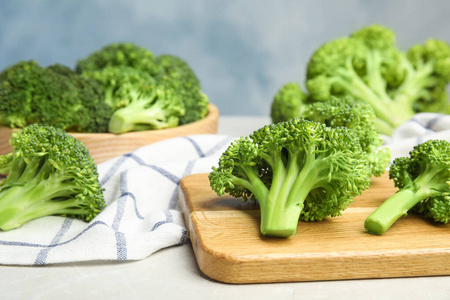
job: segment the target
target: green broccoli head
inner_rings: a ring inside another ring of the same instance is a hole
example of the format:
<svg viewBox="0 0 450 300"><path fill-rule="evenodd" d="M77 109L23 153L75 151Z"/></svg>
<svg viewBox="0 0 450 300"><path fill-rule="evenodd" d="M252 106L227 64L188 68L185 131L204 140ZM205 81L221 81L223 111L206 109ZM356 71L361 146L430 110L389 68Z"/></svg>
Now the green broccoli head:
<svg viewBox="0 0 450 300"><path fill-rule="evenodd" d="M219 160L218 166L214 168L209 177L211 187L219 196L226 192L235 197L257 199L261 210L261 233L268 236L287 237L295 234L299 220L318 221L328 216L338 216L351 203L352 199L369 186L371 170L367 162L367 154L362 150L357 137L353 131L344 127L332 128L320 123L297 118L287 121L269 125L257 130L248 137L239 139L232 143Z"/></svg>
<svg viewBox="0 0 450 300"><path fill-rule="evenodd" d="M76 120L68 129L72 131L78 132L95 133L108 131L109 120L113 112L112 107L105 102L104 95L104 90L100 83L95 80L81 76L68 67L60 64L53 64L46 68L48 70L63 76L75 86L77 90L77 96L80 103L75 106L79 109L71 110Z"/></svg>
<svg viewBox="0 0 450 300"><path fill-rule="evenodd" d="M53 215L66 216L86 221L90 221L102 211L105 206L103 191L98 180L97 168L86 147L80 142L63 130L48 126L37 124L31 124L13 134L10 141L13 151L6 155L0 157L0 170L7 173L7 177L0 183L0 229L4 231L16 228L33 219Z"/></svg>
<svg viewBox="0 0 450 300"><path fill-rule="evenodd" d="M102 69L108 66L125 66L140 69L146 69L148 70L153 68L153 64L154 56L152 52L147 49L132 43L119 42L110 44L92 53L86 57L78 61L75 69L77 73L82 73L88 71L94 71Z"/></svg>
<svg viewBox="0 0 450 300"><path fill-rule="evenodd" d="M196 75L185 60L173 55L165 54L157 57L155 61L154 69L150 72L155 78L158 83L169 86L179 94L185 108L185 114L179 117L180 125L186 124L200 120L206 116L208 109L209 99L202 91L200 83Z"/></svg>
<svg viewBox="0 0 450 300"><path fill-rule="evenodd" d="M408 120L417 112L434 109L442 112L442 105L446 104L446 98L442 87L449 83L441 78L448 78L450 68L448 62L448 44L442 41L429 43L428 47L418 46L412 48L408 55L398 50L395 44L395 36L393 31L380 25L372 25L361 29L346 37L336 39L326 43L316 50L308 63L306 85L312 101L326 101L330 96L349 95L355 98L369 103L373 108L377 117L376 126L379 132L390 136L396 127Z"/></svg>
<svg viewBox="0 0 450 300"><path fill-rule="evenodd" d="M128 66L108 66L99 70L82 72L81 77L88 79L93 80L101 86L103 90L103 96L104 100L114 111L128 105L131 101L131 94L136 93L151 93L155 86L155 81L153 77L144 71Z"/></svg>
<svg viewBox="0 0 450 300"><path fill-rule="evenodd" d="M397 193L390 197L367 218L365 222L365 227L368 232L375 234L382 234L392 226L400 217L405 215L410 211L422 214L426 217L432 219L436 222L449 223L450 217L450 142L443 140L430 140L415 146L408 157L401 157L394 160L389 172L389 175L398 189Z"/></svg>
<svg viewBox="0 0 450 300"><path fill-rule="evenodd" d="M309 120L325 123L326 126L335 128L342 126L350 129L358 136L362 149L367 152L369 164L372 170L373 176L380 176L386 172L390 159L390 150L382 145L383 141L376 129L375 124L376 117L372 107L367 102L356 100L348 96L342 97L333 97L328 101L316 102L306 106L301 116Z"/></svg>
<svg viewBox="0 0 450 300"><path fill-rule="evenodd" d="M299 117L304 108L307 96L302 90L298 83L287 83L278 91L274 98L272 102L271 109L271 118L273 123L276 123L286 121L295 117Z"/></svg>
<svg viewBox="0 0 450 300"><path fill-rule="evenodd" d="M137 131L159 129L169 128L178 126L180 117L184 115L185 109L183 102L176 90L164 85L157 85L152 91L145 93L135 90L128 93L129 103L125 106L116 110L111 117L109 124L109 132L117 134L132 131Z"/></svg>

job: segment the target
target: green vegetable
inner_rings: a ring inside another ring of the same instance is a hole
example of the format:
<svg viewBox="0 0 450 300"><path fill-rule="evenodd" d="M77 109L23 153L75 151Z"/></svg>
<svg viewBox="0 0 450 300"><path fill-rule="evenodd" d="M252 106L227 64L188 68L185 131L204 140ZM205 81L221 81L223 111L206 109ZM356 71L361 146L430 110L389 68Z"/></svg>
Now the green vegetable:
<svg viewBox="0 0 450 300"><path fill-rule="evenodd" d="M155 57L150 51L131 43L116 43L104 47L83 59L78 61L76 69L82 76L97 80L105 89L106 102L116 109L123 107L131 103L129 99L131 94L147 92L151 88L157 88L173 90L176 94L175 104L170 107L177 106L180 98L183 108L176 110L184 113L175 113L178 120L177 126L197 121L205 117L208 111L209 98L202 92L199 80L185 60L173 55L165 54ZM140 130L146 130L149 126L142 126ZM169 110L166 115L173 114ZM134 110L130 109L129 114ZM154 128L164 128L168 126ZM138 130L135 126L133 130Z"/></svg>
<svg viewBox="0 0 450 300"><path fill-rule="evenodd" d="M132 43L113 43L91 53L86 57L77 61L76 72L80 74L84 72L100 70L109 66L124 66L139 69L149 70L153 68L152 66L154 62L154 56L152 52L147 49Z"/></svg>
<svg viewBox="0 0 450 300"><path fill-rule="evenodd" d="M49 125L69 131L90 132L105 132L112 110L103 103L102 94L98 85L94 82L83 79L66 67L61 65L54 65L44 69L34 61L21 61L7 68L0 73L0 117L2 125L14 128L21 128L29 124L38 123Z"/></svg>
<svg viewBox="0 0 450 300"><path fill-rule="evenodd" d="M365 221L364 226L369 233L380 235L390 228L399 218L406 215L409 211L421 214L437 222L448 223L450 219L450 142L443 140L429 140L413 148L409 157L401 157L394 160L389 173L390 177L394 182L395 186L399 189L397 193L385 200Z"/></svg>
<svg viewBox="0 0 450 300"><path fill-rule="evenodd" d="M284 85L282 87L276 94L272 102L271 107L271 118L273 123L277 123L290 120L290 119L301 116L307 101L307 95L303 91L298 83L291 82Z"/></svg>
<svg viewBox="0 0 450 300"><path fill-rule="evenodd" d="M202 92L199 80L193 71L185 61L178 57L171 55L165 54L157 57L155 63L155 68L152 73L158 84L166 85L175 90L176 90L185 108L185 114L180 117L180 125L197 121L202 119L207 115L209 101L208 97Z"/></svg>
<svg viewBox="0 0 450 300"><path fill-rule="evenodd" d="M114 111L128 105L131 101L132 95L144 93L151 93L156 84L154 78L147 73L135 68L127 66L108 66L102 69L93 71L87 71L81 74L81 77L93 80L103 87L103 96L104 100Z"/></svg>
<svg viewBox="0 0 450 300"><path fill-rule="evenodd" d="M386 172L390 159L390 152L388 148L382 146L383 141L375 127L375 123L376 117L373 109L367 102L356 100L348 96L331 96L329 100L318 102L308 103L305 95L297 83L288 83L281 88L274 98L271 108L271 114L273 122L278 122L281 120L288 120L295 117L301 117L313 121L324 123L329 127L335 128L341 126L348 128L354 131L358 137L363 151L367 152L369 164L372 170L373 176L380 176Z"/></svg>
<svg viewBox="0 0 450 300"><path fill-rule="evenodd" d="M311 221L319 221L328 216L338 216L362 190L367 189L370 183L371 170L367 162L367 154L361 148L358 138L352 130L343 127L329 128L325 124L297 118L288 121L269 125L259 129L249 136L235 140L221 156L218 164L209 175L210 185L219 196L227 193L235 197L242 197L245 202L248 198L258 201L261 209L261 221L260 230L263 235L277 237L288 237L296 233L298 220Z"/></svg>
<svg viewBox="0 0 450 300"><path fill-rule="evenodd" d="M308 63L306 85L312 101L321 101L328 100L331 95L349 95L369 103L373 108L377 117L376 126L379 132L390 136L396 127L408 120L417 112L428 111L446 111L448 106L446 88L450 80L450 44L432 38L423 45L417 45L411 48L407 54L398 50L395 44L395 36L393 31L380 25L373 25L361 29L347 37L340 38L326 43L316 50Z"/></svg>
<svg viewBox="0 0 450 300"><path fill-rule="evenodd" d="M12 152L0 157L0 173L7 175L0 185L0 229L4 231L16 228L33 219L51 215L58 215L76 218L90 222L105 206L102 189L98 180L97 168L86 147L80 142L63 130L38 124L33 124L25 127L20 131L12 134L10 142L13 148Z"/></svg>
<svg viewBox="0 0 450 300"><path fill-rule="evenodd" d="M113 133L122 133L132 131L159 129L175 127L179 124L179 117L184 115L185 110L179 95L176 91L164 86L158 86L149 93L130 92L129 104L115 111L111 118L109 125L109 131Z"/></svg>

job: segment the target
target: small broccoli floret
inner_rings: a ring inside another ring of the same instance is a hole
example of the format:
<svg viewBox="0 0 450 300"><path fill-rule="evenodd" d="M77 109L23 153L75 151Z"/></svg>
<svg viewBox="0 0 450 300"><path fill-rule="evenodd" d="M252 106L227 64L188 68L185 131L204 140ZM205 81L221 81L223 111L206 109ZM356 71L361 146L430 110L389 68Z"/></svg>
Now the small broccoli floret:
<svg viewBox="0 0 450 300"><path fill-rule="evenodd" d="M369 103L373 108L377 117L376 122L377 131L390 136L394 129L411 118L417 112L431 109L437 109L446 102L446 97L442 90L449 83L450 65L448 61L450 57L450 46L445 42L433 40L424 46L414 46L407 55L396 48L394 33L388 28L377 25L372 25L361 29L347 37L340 38L329 42L321 46L312 56L308 64L306 85L313 101L323 101L329 99L331 95L349 95Z"/></svg>
<svg viewBox="0 0 450 300"><path fill-rule="evenodd" d="M208 111L209 100L206 94L203 93L198 79L195 73L185 61L174 55L165 54L156 57L154 69L150 72L155 78L158 84L163 84L168 86L177 91L185 107L185 114L181 116L179 121L181 125L197 121L205 117Z"/></svg>
<svg viewBox="0 0 450 300"><path fill-rule="evenodd" d="M301 115L304 108L307 96L303 91L298 83L288 83L283 86L277 93L274 98L272 102L271 109L271 118L273 123L283 122L291 119L295 117L299 117Z"/></svg>
<svg viewBox="0 0 450 300"><path fill-rule="evenodd" d="M62 130L53 127L36 124L25 126L20 132L13 133L10 141L13 151L0 157L0 170L8 176L0 183L0 230L6 231L16 228L33 219L51 215L60 215L90 221L105 207L102 189L98 180L97 168L86 147L80 142Z"/></svg>
<svg viewBox="0 0 450 300"><path fill-rule="evenodd" d="M365 221L364 226L369 233L380 235L390 228L400 217L407 215L408 212L416 212L422 214L426 217L432 219L436 222L448 223L450 219L450 142L443 140L429 140L413 148L409 157L401 157L394 160L389 172L390 177L394 182L395 186L399 189L397 193L390 197L379 206Z"/></svg>
<svg viewBox="0 0 450 300"><path fill-rule="evenodd" d="M261 210L261 233L266 236L281 237L288 237L296 233L298 220L311 221L319 221L328 216L338 216L362 190L367 189L370 183L370 168L367 162L367 154L362 150L357 137L351 130L343 127L331 128L322 123L296 118L288 121L265 126L247 137L234 141L219 159L218 167L214 167L209 177L211 187L219 195L227 193L235 197L241 197L245 200L249 198L257 200Z"/></svg>
<svg viewBox="0 0 450 300"><path fill-rule="evenodd" d="M88 71L94 71L102 69L108 66L123 66L132 67L138 69L152 69L154 57L153 53L147 49L132 43L119 42L107 45L99 50L93 52L86 57L78 61L75 69L77 73L82 73Z"/></svg>
<svg viewBox="0 0 450 300"><path fill-rule="evenodd" d="M111 117L109 125L109 131L115 134L133 131L160 129L175 127L179 124L179 118L184 115L185 110L178 93L169 87L159 85L148 93L141 93L134 91L129 93L129 101L128 105L116 110Z"/></svg>
<svg viewBox="0 0 450 300"><path fill-rule="evenodd" d="M367 152L368 156L368 161L374 176L380 176L385 173L391 158L389 149L382 146L383 141L375 127L375 121L376 117L372 107L366 102L356 100L347 96L342 97L333 97L328 101L318 102L304 106L304 110L301 116L309 120L325 123L326 126L335 128L342 126L351 129L358 137L363 151Z"/></svg>

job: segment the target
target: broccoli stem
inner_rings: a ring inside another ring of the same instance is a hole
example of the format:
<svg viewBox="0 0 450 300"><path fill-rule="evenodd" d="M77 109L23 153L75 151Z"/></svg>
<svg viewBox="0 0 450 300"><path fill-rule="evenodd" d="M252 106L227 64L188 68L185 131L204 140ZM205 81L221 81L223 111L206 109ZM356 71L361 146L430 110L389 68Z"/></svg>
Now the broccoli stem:
<svg viewBox="0 0 450 300"><path fill-rule="evenodd" d="M412 107L412 105L417 99L421 93L422 90L430 86L434 85L436 80L431 75L433 71L433 63L422 64L416 71L408 64L404 64L410 67L407 68L407 77L398 89L393 97L395 102L400 104L405 107L407 106Z"/></svg>
<svg viewBox="0 0 450 300"><path fill-rule="evenodd" d="M269 159L265 159L272 165L273 175L273 180L264 205L261 210L261 222L260 229L262 234L265 235L275 237L288 237L295 234L300 214L302 209L298 206L292 206L288 204L288 199L291 187L292 187L300 171L297 155L290 152L288 163L286 167L279 151L274 151L274 156Z"/></svg>
<svg viewBox="0 0 450 300"><path fill-rule="evenodd" d="M393 223L403 216L407 215L407 212L423 198L417 196L417 195L413 190L409 189L405 189L398 192L390 197L379 206L364 222L364 226L367 231L372 234L380 235L382 234L391 227Z"/></svg>
<svg viewBox="0 0 450 300"><path fill-rule="evenodd" d="M72 195L72 191L75 187L71 182L66 180L64 175L54 174L45 180L41 182L38 177L22 185L14 185L0 191L0 229L5 231L20 227L23 224L31 220L48 215L61 214L82 214L89 211L78 207L77 201Z"/></svg>
<svg viewBox="0 0 450 300"><path fill-rule="evenodd" d="M366 218L364 225L366 230L370 233L379 235L383 233L392 226L392 224L402 216L406 215L408 211L421 201L436 194L441 188L437 182L440 182L442 168L427 165L424 172L413 181L383 202L373 213Z"/></svg>
<svg viewBox="0 0 450 300"><path fill-rule="evenodd" d="M304 202L310 191L322 180L318 175L323 169L322 159L316 160L315 155L308 155L304 161L300 159L299 155L300 151L297 149L290 149L287 166L286 167L281 157L274 162L273 170L274 170L271 188L267 197L266 206L264 211L262 211L261 222L261 234L276 237L289 237L296 233L298 222L304 206ZM314 153L314 146L310 146L305 152L310 153Z"/></svg>
<svg viewBox="0 0 450 300"><path fill-rule="evenodd" d="M159 129L177 126L177 122L172 122L170 118L168 118L167 113L161 105L158 105L158 101L149 105L145 102L137 100L125 107L119 109L114 112L110 120L109 127L109 131L112 133L121 133L138 130L143 130L145 127L147 130L154 129Z"/></svg>

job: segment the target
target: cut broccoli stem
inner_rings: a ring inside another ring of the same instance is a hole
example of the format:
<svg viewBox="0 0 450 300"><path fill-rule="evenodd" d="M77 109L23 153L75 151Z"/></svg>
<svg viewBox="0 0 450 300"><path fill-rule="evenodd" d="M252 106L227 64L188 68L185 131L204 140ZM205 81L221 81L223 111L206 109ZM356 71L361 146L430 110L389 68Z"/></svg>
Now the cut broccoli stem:
<svg viewBox="0 0 450 300"><path fill-rule="evenodd" d="M407 189L398 192L389 198L384 202L365 220L364 225L365 229L370 233L380 235L390 228L400 217L405 216L410 209L422 199L418 199L414 191Z"/></svg>
<svg viewBox="0 0 450 300"><path fill-rule="evenodd" d="M366 218L364 225L366 230L370 233L380 235L392 226L393 223L401 217L407 214L408 211L421 201L435 194L435 190L439 190L439 185L436 184L443 168L431 166L427 166L423 173L413 181L383 202L373 213Z"/></svg>
<svg viewBox="0 0 450 300"><path fill-rule="evenodd" d="M264 209L261 209L261 226L260 230L263 235L275 237L287 237L295 234L300 214L302 210L301 207L289 205L288 200L290 189L294 183L300 171L298 164L297 155L291 152L289 162L286 167L281 156L281 152L275 151L275 156L265 159L272 166L273 174L273 180L265 202Z"/></svg>

